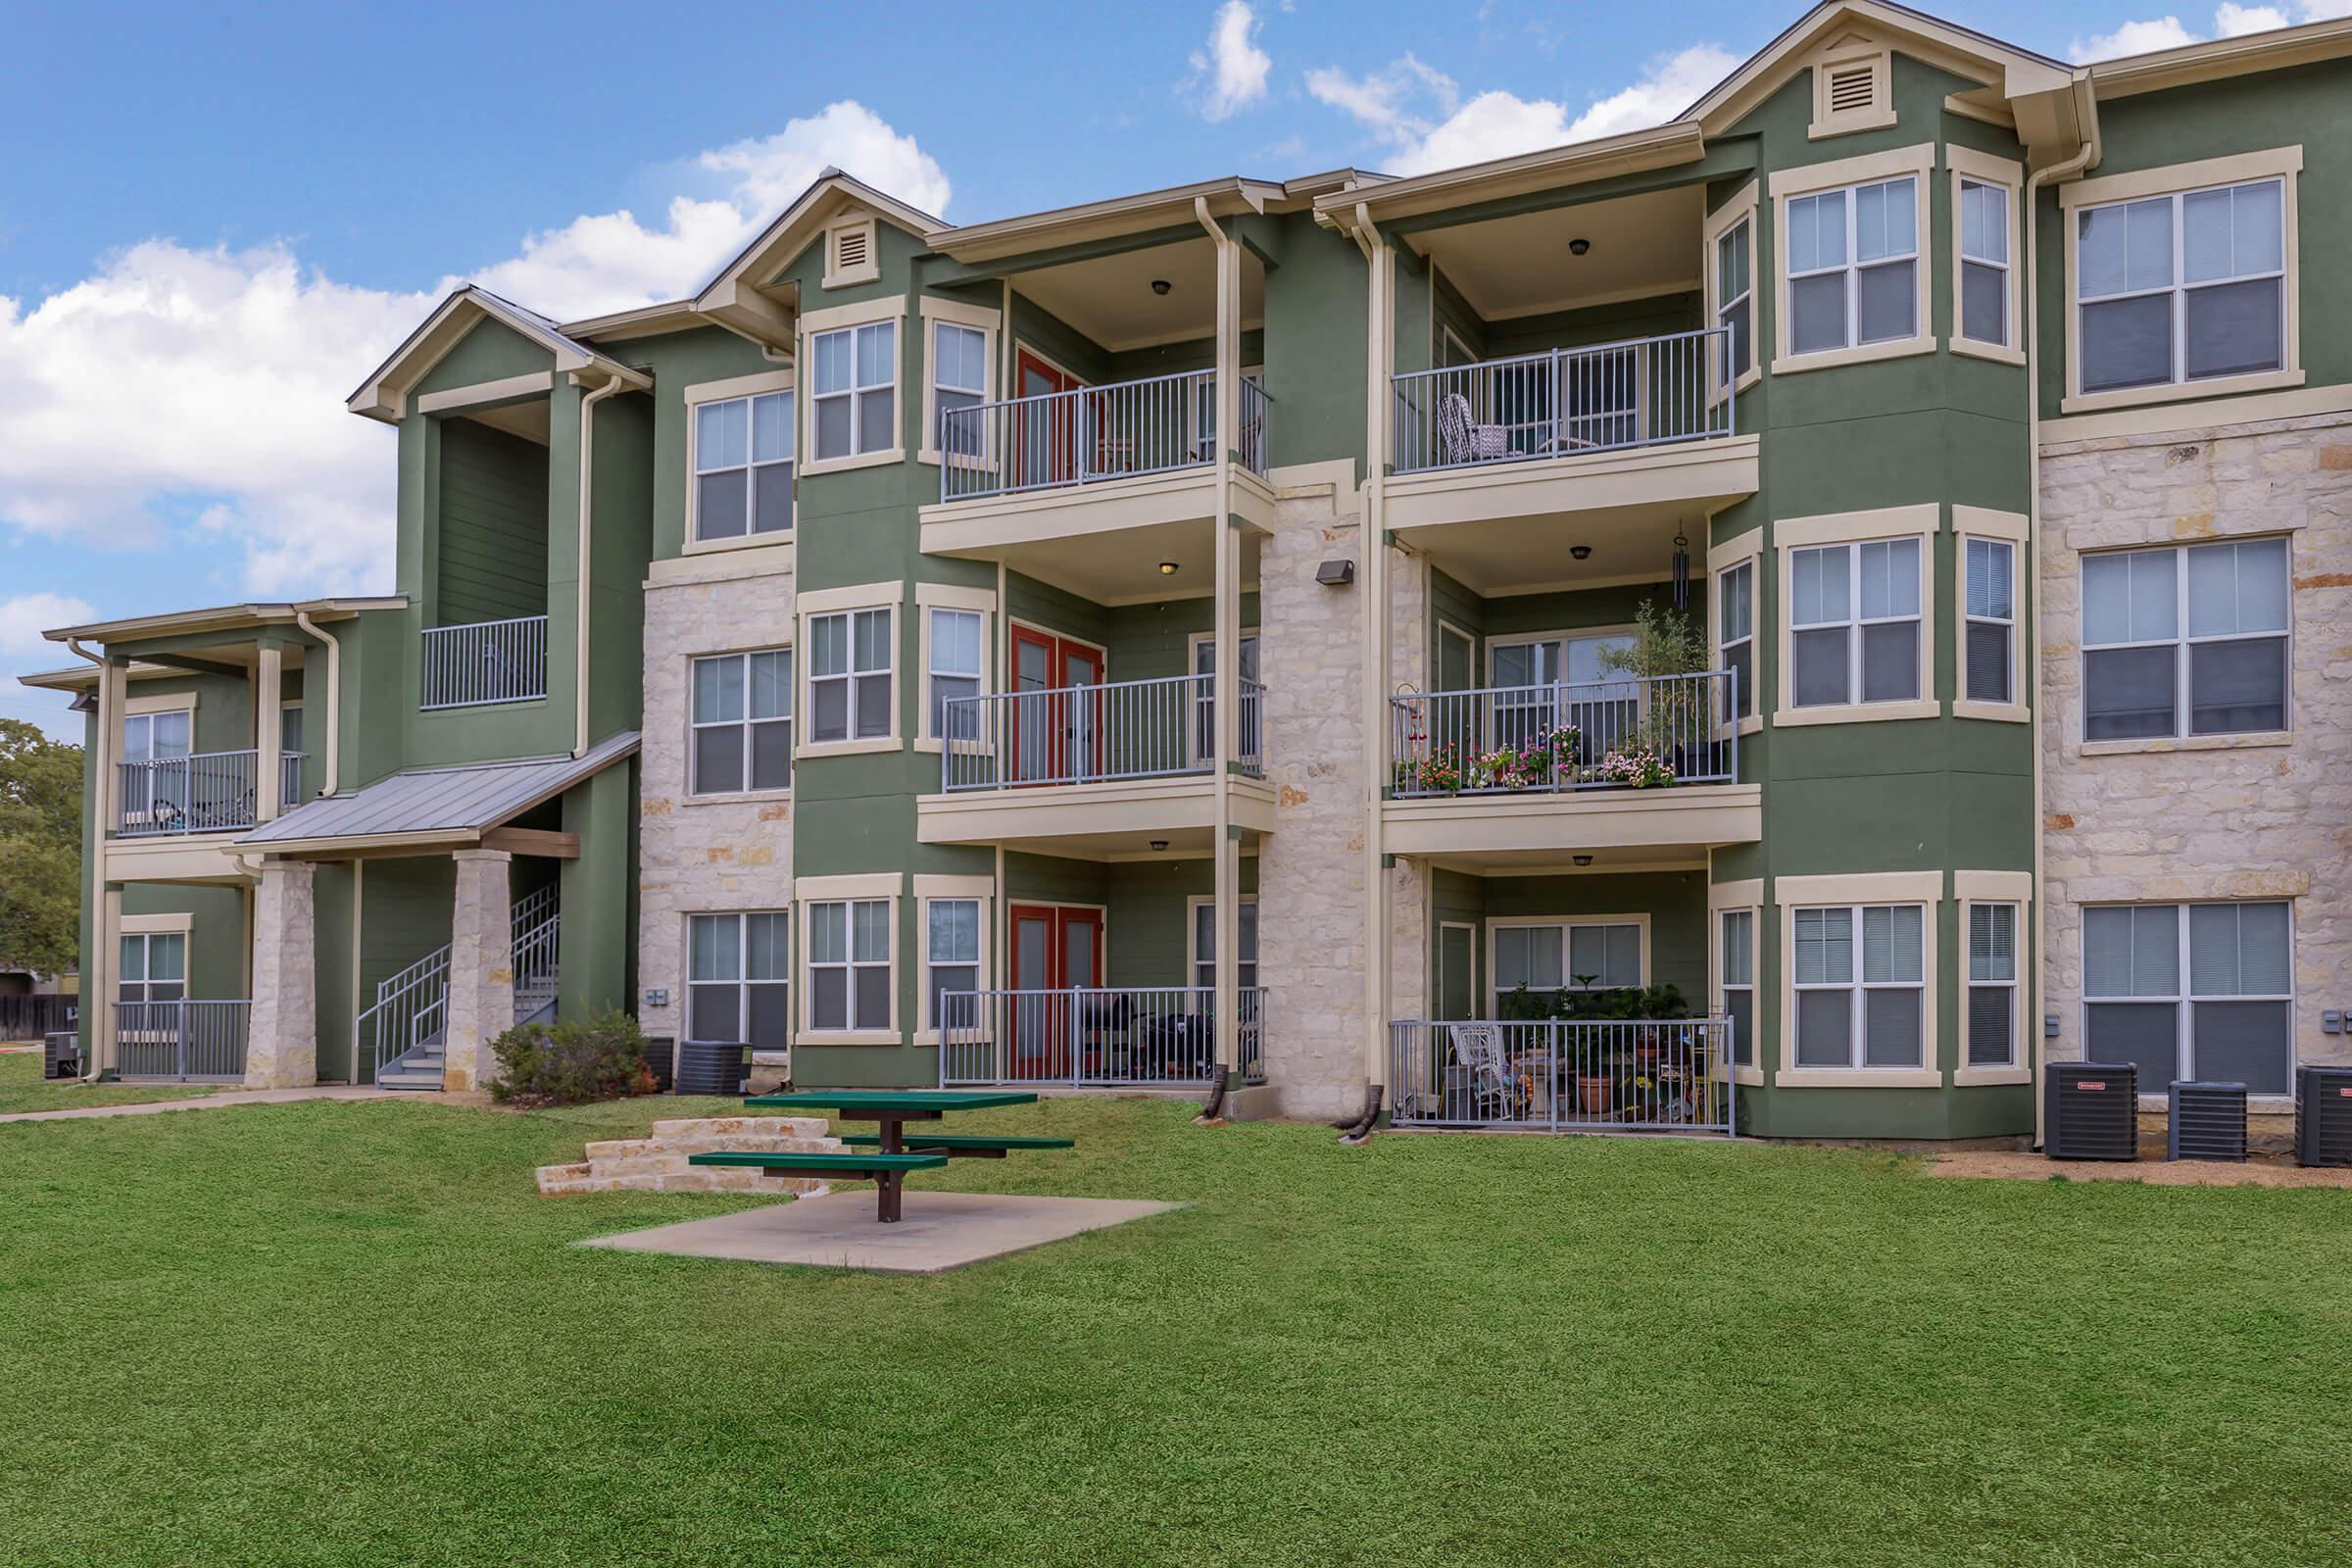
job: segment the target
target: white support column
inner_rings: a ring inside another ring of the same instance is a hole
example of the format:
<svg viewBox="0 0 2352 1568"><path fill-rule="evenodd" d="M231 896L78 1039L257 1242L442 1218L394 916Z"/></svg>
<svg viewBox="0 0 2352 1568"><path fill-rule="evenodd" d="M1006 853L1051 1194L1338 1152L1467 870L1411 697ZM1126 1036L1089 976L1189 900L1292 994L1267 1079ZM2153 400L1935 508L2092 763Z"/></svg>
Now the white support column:
<svg viewBox="0 0 2352 1568"><path fill-rule="evenodd" d="M1231 459L1239 433L1240 244L1220 231L1216 243L1217 320L1216 341L1217 514L1213 521L1214 601L1212 688L1214 793L1214 1055L1221 1071L1230 1076L1239 1066L1238 935L1239 927L1239 843L1233 816L1233 764L1240 747L1240 539L1231 509Z"/></svg>
<svg viewBox="0 0 2352 1568"><path fill-rule="evenodd" d="M111 832L119 818L120 788L117 768L127 691L126 667L109 659L102 667L97 692L97 748L94 814L87 830L92 836L90 906L92 912L91 946L80 980L81 1006L95 1009L89 1016L90 1062L84 1065L85 1074L119 1069L115 1020L120 943L121 892L109 886Z"/></svg>
<svg viewBox="0 0 2352 1568"><path fill-rule="evenodd" d="M315 864L304 860L265 859L255 897L252 993L244 1082L247 1088L285 1088L317 1083L317 1030Z"/></svg>
<svg viewBox="0 0 2352 1568"><path fill-rule="evenodd" d="M1389 873L1384 865L1383 839L1384 781L1387 771L1391 611L1385 522L1385 479L1388 466L1394 328L1395 253L1386 240L1368 232L1368 387L1367 463L1360 541L1364 799L1365 979L1365 1067L1367 1084L1385 1081L1389 1019L1388 1004L1392 960Z"/></svg>
<svg viewBox="0 0 2352 1568"><path fill-rule="evenodd" d="M446 1029L444 1087L449 1092L484 1089L498 1074L490 1044L513 1026L514 1010L511 914L511 855L505 851L457 850Z"/></svg>
<svg viewBox="0 0 2352 1568"><path fill-rule="evenodd" d="M122 935L122 889L118 886L110 887L100 881L93 906L91 971L81 976L80 1005L90 1012L91 1062L84 1064L84 1073L120 1070L115 1025L119 979L117 974Z"/></svg>
<svg viewBox="0 0 2352 1568"><path fill-rule="evenodd" d="M259 650L255 708L257 763L256 792L256 820L264 823L279 814L282 804L279 797L281 741L282 651L273 644L264 644Z"/></svg>

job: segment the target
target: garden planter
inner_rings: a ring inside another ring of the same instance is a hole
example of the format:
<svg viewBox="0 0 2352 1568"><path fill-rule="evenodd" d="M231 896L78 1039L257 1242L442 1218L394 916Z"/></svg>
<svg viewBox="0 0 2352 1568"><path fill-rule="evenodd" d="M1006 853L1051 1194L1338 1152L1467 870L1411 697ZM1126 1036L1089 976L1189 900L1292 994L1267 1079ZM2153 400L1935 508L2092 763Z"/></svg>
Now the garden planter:
<svg viewBox="0 0 2352 1568"><path fill-rule="evenodd" d="M1613 1077L1583 1074L1578 1077L1578 1095L1580 1110L1587 1116L1604 1115L1612 1111L1615 1084Z"/></svg>

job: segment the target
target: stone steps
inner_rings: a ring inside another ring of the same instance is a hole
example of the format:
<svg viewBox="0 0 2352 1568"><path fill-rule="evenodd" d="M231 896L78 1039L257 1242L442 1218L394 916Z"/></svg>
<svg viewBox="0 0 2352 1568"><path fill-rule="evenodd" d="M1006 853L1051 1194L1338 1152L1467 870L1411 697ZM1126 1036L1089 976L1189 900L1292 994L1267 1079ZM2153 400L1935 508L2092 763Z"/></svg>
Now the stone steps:
<svg viewBox="0 0 2352 1568"><path fill-rule="evenodd" d="M704 1152L732 1152L834 1153L847 1152L822 1118L735 1116L727 1117L667 1119L655 1122L648 1137L587 1143L582 1161L540 1168L535 1174L541 1197L623 1191L702 1192L783 1192L806 1196L826 1191L825 1183L798 1179L782 1181L764 1178L754 1168L692 1167L689 1156Z"/></svg>

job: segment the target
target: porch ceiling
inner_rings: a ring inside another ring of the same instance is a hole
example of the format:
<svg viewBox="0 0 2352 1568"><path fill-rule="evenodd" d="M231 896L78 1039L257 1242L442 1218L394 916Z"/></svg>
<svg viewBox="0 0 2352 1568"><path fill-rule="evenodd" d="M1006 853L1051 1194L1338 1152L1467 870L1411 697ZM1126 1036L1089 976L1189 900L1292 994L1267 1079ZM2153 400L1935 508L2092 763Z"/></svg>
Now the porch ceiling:
<svg viewBox="0 0 2352 1568"><path fill-rule="evenodd" d="M1695 183L1664 190L1532 212L1415 234L1415 246L1434 260L1483 318L1493 320L1698 288L1704 189ZM1573 257L1568 246L1578 237L1591 241L1586 256Z"/></svg>
<svg viewBox="0 0 2352 1568"><path fill-rule="evenodd" d="M923 545L925 552L992 561L1102 606L1114 607L1212 595L1214 588L1214 529L1207 516L1118 527L1116 510L1106 511L1100 531L1049 532L1050 508L1005 520L1014 525L993 529L985 521L925 523ZM1240 572L1244 590L1256 586L1260 536L1244 529ZM1083 500L1083 491L1055 493L1062 501ZM1213 478L1203 473L1200 487L1213 495ZM1161 564L1173 564L1174 572L1162 572Z"/></svg>
<svg viewBox="0 0 2352 1568"><path fill-rule="evenodd" d="M1011 278L1014 289L1110 352L1210 337L1216 328L1216 289L1213 248L1204 232L1198 240L1126 252L1021 272ZM1241 264L1241 319L1246 327L1262 323L1264 280L1262 264L1245 247ZM1165 296L1153 291L1155 279L1172 284Z"/></svg>
<svg viewBox="0 0 2352 1568"><path fill-rule="evenodd" d="M919 842L998 845L1009 851L1097 861L1197 858L1208 856L1215 845L1212 779L1199 775L1066 786L958 792L917 797L917 835ZM1233 813L1246 849L1252 848L1273 825L1274 799L1270 786L1260 779L1236 779Z"/></svg>

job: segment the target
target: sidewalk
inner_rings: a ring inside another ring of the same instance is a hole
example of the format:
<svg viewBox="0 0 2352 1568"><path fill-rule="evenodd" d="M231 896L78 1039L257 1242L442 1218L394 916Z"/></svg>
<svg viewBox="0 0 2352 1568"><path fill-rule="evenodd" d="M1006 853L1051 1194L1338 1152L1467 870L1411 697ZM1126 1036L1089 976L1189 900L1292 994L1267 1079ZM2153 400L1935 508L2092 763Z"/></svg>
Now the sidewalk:
<svg viewBox="0 0 2352 1568"><path fill-rule="evenodd" d="M320 1086L272 1090L241 1090L182 1100L82 1107L0 1115L0 1123L50 1121L227 1108L242 1105L280 1103L318 1100L430 1099L437 1102L445 1098L438 1095L426 1096L412 1092L390 1091L365 1086Z"/></svg>

